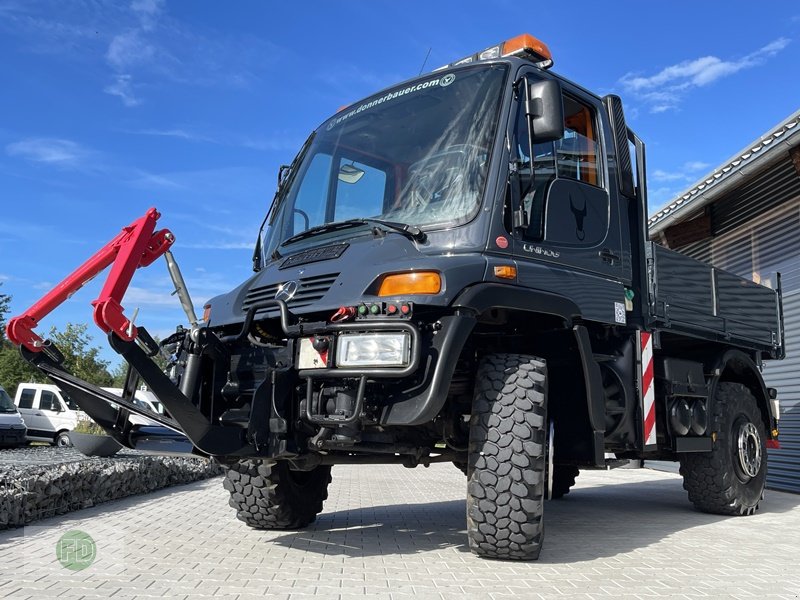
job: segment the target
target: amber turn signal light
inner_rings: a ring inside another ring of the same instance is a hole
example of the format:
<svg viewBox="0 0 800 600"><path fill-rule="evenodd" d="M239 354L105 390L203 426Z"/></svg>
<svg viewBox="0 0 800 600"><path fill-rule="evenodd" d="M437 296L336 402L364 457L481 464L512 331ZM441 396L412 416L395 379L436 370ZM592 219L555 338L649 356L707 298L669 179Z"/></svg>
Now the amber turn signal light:
<svg viewBox="0 0 800 600"><path fill-rule="evenodd" d="M405 295L434 294L438 294L441 290L441 277L439 273L431 271L422 271L418 272L414 272L394 274L385 276L381 284L377 295L381 297Z"/></svg>
<svg viewBox="0 0 800 600"><path fill-rule="evenodd" d="M516 279L517 275L517 268L512 265L503 265L501 266L494 266L493 270L495 277L505 279Z"/></svg>

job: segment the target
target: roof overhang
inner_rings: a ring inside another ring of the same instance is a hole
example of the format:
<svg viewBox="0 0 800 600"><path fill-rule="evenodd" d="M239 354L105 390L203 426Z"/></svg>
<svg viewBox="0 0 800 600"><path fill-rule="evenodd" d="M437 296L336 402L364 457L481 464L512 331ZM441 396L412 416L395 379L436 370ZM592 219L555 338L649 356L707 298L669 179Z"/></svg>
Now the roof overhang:
<svg viewBox="0 0 800 600"><path fill-rule="evenodd" d="M662 233L669 226L693 216L705 207L752 176L781 160L792 147L800 145L800 109L784 121L736 154L683 192L648 219L648 227L651 235Z"/></svg>

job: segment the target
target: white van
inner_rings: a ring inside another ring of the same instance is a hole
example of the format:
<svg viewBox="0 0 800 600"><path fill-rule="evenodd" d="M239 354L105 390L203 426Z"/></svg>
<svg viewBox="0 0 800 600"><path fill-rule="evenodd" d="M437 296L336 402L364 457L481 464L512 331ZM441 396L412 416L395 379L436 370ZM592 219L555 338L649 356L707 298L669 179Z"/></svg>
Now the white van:
<svg viewBox="0 0 800 600"><path fill-rule="evenodd" d="M15 397L15 403L27 427L27 440L32 441L44 441L60 446L71 446L67 433L76 426L79 418L86 418L86 416L68 395L53 384L19 383Z"/></svg>
<svg viewBox="0 0 800 600"><path fill-rule="evenodd" d="M137 389L134 395L133 403L138 406L158 414L164 414L163 406L152 391L147 390ZM104 387L102 389L118 396L122 396L123 391L122 388Z"/></svg>
<svg viewBox="0 0 800 600"><path fill-rule="evenodd" d="M27 428L13 401L2 386L0 386L0 447L17 447L26 443Z"/></svg>
<svg viewBox="0 0 800 600"><path fill-rule="evenodd" d="M164 414L163 406L152 391L138 389L135 392L132 402L137 406L145 409L157 414ZM131 414L128 418L132 424L145 425L158 425L158 423L141 415L135 414ZM103 390L121 397L123 393L123 388L102 387Z"/></svg>

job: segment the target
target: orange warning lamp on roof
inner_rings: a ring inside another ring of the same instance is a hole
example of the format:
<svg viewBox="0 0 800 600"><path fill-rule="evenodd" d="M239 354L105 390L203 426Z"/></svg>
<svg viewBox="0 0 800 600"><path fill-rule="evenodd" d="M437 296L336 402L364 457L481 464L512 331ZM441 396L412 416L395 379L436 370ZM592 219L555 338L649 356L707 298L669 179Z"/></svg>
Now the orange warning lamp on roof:
<svg viewBox="0 0 800 600"><path fill-rule="evenodd" d="M509 56L516 56L533 60L541 68L548 69L554 64L551 52L545 43L529 34L523 34L504 41L480 52L439 68L437 70L484 60L489 60Z"/></svg>
<svg viewBox="0 0 800 600"><path fill-rule="evenodd" d="M533 58L538 59L537 62L546 62L545 68L549 68L553 63L552 55L548 47L545 43L529 34L523 34L505 41L501 45L501 56L507 56L512 55L519 56L532 55Z"/></svg>

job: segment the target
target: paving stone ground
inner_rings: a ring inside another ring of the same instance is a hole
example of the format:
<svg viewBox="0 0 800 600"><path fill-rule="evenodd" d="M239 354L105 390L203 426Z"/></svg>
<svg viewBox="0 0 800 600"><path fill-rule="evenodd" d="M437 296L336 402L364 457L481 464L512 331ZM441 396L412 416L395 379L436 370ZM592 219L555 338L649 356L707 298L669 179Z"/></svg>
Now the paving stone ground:
<svg viewBox="0 0 800 600"><path fill-rule="evenodd" d="M34 527L0 533L0 598L220 598L232 600L301 598L408 600L521 597L526 598L797 598L800 594L800 496L770 491L758 514L749 518L730 518L696 513L688 502L678 475L644 469L581 473L576 488L564 499L546 504L546 545L538 562L522 563L480 560L468 551L465 534L465 478L454 466L445 464L411 470L398 466L337 467L324 513L310 529L292 532L253 531L234 518L219 478L118 501L37 523ZM65 532L76 529L90 534L97 544L96 558L89 568L79 571L66 570L57 560L55 546Z"/></svg>

